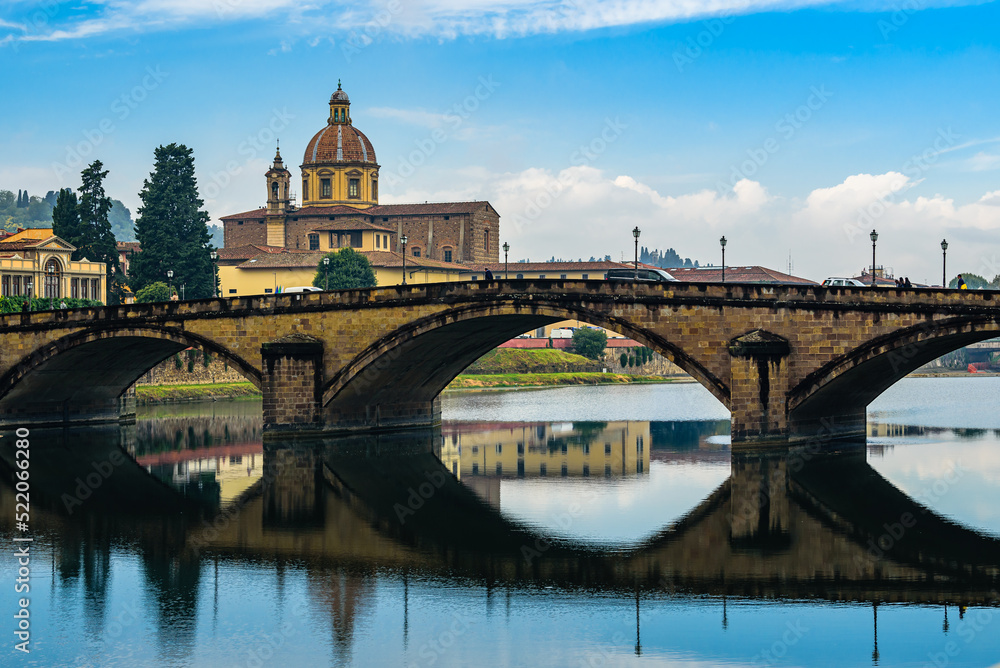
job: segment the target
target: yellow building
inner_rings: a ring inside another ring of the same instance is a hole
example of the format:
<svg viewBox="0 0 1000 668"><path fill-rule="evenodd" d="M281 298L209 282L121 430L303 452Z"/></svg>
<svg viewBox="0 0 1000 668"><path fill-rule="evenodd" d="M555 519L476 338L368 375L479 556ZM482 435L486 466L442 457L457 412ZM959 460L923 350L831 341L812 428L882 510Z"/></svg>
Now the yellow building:
<svg viewBox="0 0 1000 668"><path fill-rule="evenodd" d="M7 297L27 295L49 299L77 298L104 301L106 293L107 269L105 263L83 260L74 262L71 257L76 248L64 240L54 235L52 228L33 228L29 229L18 229L17 233L0 237L0 294Z"/></svg>
<svg viewBox="0 0 1000 668"><path fill-rule="evenodd" d="M238 248L223 248L218 251L218 268L222 297L233 297L277 293L291 287L311 286L319 264L327 253L338 250L337 246L328 246L326 251L299 251L276 247L250 245ZM360 229L358 233L357 251L368 259L373 268L378 287L403 284L403 257L401 253L381 249L380 233L374 230ZM423 258L408 258L406 260L406 284L415 284L466 280L469 270L468 266Z"/></svg>

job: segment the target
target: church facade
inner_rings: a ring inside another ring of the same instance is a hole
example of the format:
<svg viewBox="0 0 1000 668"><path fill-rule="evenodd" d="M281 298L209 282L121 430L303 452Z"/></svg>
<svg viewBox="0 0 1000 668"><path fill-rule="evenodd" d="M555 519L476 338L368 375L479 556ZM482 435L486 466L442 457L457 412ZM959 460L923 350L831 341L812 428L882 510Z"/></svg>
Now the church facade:
<svg viewBox="0 0 1000 668"><path fill-rule="evenodd" d="M297 206L290 194L293 176L285 166L279 150L266 176L268 204L264 207L222 217L225 248L257 245L294 250L330 251L345 247L397 253L405 253L411 257L474 265L497 262L499 258L499 214L487 201L412 204L379 204L379 166L372 143L352 122L349 98L339 85L330 99L328 121L307 144L301 166L301 206Z"/></svg>

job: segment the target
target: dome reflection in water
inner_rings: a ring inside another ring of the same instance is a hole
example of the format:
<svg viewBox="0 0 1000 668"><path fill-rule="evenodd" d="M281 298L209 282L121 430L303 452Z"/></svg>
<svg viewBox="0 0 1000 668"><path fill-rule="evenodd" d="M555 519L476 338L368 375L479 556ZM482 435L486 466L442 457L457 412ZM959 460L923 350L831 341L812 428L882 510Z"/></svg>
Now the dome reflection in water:
<svg viewBox="0 0 1000 668"><path fill-rule="evenodd" d="M988 664L1000 654L996 622L998 551L996 507L1000 425L973 424L974 434L925 412L930 425L872 421L870 442L830 455L807 450L733 455L728 444L728 425L706 394L698 417L699 388L694 385L447 396L440 430L308 443L261 443L258 405L236 403L149 417L124 430L32 431L33 619L37 654L46 665L585 665L861 665ZM129 455L95 486L87 483L94 466L123 451ZM4 482L2 530L10 545L14 488ZM929 379L906 390L911 402L939 391ZM885 407L890 420L906 407L887 393ZM12 462L5 437L3 459Z"/></svg>

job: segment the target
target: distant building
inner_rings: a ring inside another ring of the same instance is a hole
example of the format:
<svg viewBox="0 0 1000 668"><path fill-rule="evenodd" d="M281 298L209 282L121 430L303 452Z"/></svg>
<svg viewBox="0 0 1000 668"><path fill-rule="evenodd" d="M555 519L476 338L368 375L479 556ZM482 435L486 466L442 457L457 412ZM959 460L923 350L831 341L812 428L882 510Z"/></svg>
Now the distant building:
<svg viewBox="0 0 1000 668"><path fill-rule="evenodd" d="M499 252L499 215L489 202L481 201L449 203L379 204L379 167L373 145L365 135L352 124L349 96L339 86L329 100L329 116L326 124L307 144L301 166L301 206L297 206L291 193L292 173L285 167L279 150L265 176L267 184L267 203L265 207L222 217L225 248L263 245L294 250L318 251L350 247L358 250L403 252L403 237L406 236L406 253L410 257L462 264L496 262Z"/></svg>
<svg viewBox="0 0 1000 668"><path fill-rule="evenodd" d="M761 266L725 266L725 282L730 283L749 283L775 285L819 285L815 281L791 275ZM708 266L695 268L665 268L663 269L680 281L689 282L722 282L722 266Z"/></svg>
<svg viewBox="0 0 1000 668"><path fill-rule="evenodd" d="M53 233L52 228L18 229L15 233L0 234L0 293L4 296L29 296L56 299L68 297L104 301L106 296L107 268L105 263L91 262L86 259L72 262L71 257L76 248Z"/></svg>

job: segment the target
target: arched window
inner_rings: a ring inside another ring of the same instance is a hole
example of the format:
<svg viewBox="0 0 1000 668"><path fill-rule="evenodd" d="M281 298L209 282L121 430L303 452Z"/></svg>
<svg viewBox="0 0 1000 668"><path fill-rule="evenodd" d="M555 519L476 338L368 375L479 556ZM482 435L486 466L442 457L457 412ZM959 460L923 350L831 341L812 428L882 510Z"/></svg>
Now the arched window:
<svg viewBox="0 0 1000 668"><path fill-rule="evenodd" d="M278 198L279 186L277 181L273 181L271 189L272 193L272 199L277 200Z"/></svg>
<svg viewBox="0 0 1000 668"><path fill-rule="evenodd" d="M489 253L490 247L490 233L488 229L484 233L484 250Z"/></svg>
<svg viewBox="0 0 1000 668"><path fill-rule="evenodd" d="M302 192L303 202L309 199L309 184L308 179L303 179L302 188Z"/></svg>
<svg viewBox="0 0 1000 668"><path fill-rule="evenodd" d="M59 262L54 258L50 258L46 263L45 267L44 286L44 297L57 299L61 297L60 291L61 279L61 267Z"/></svg>

